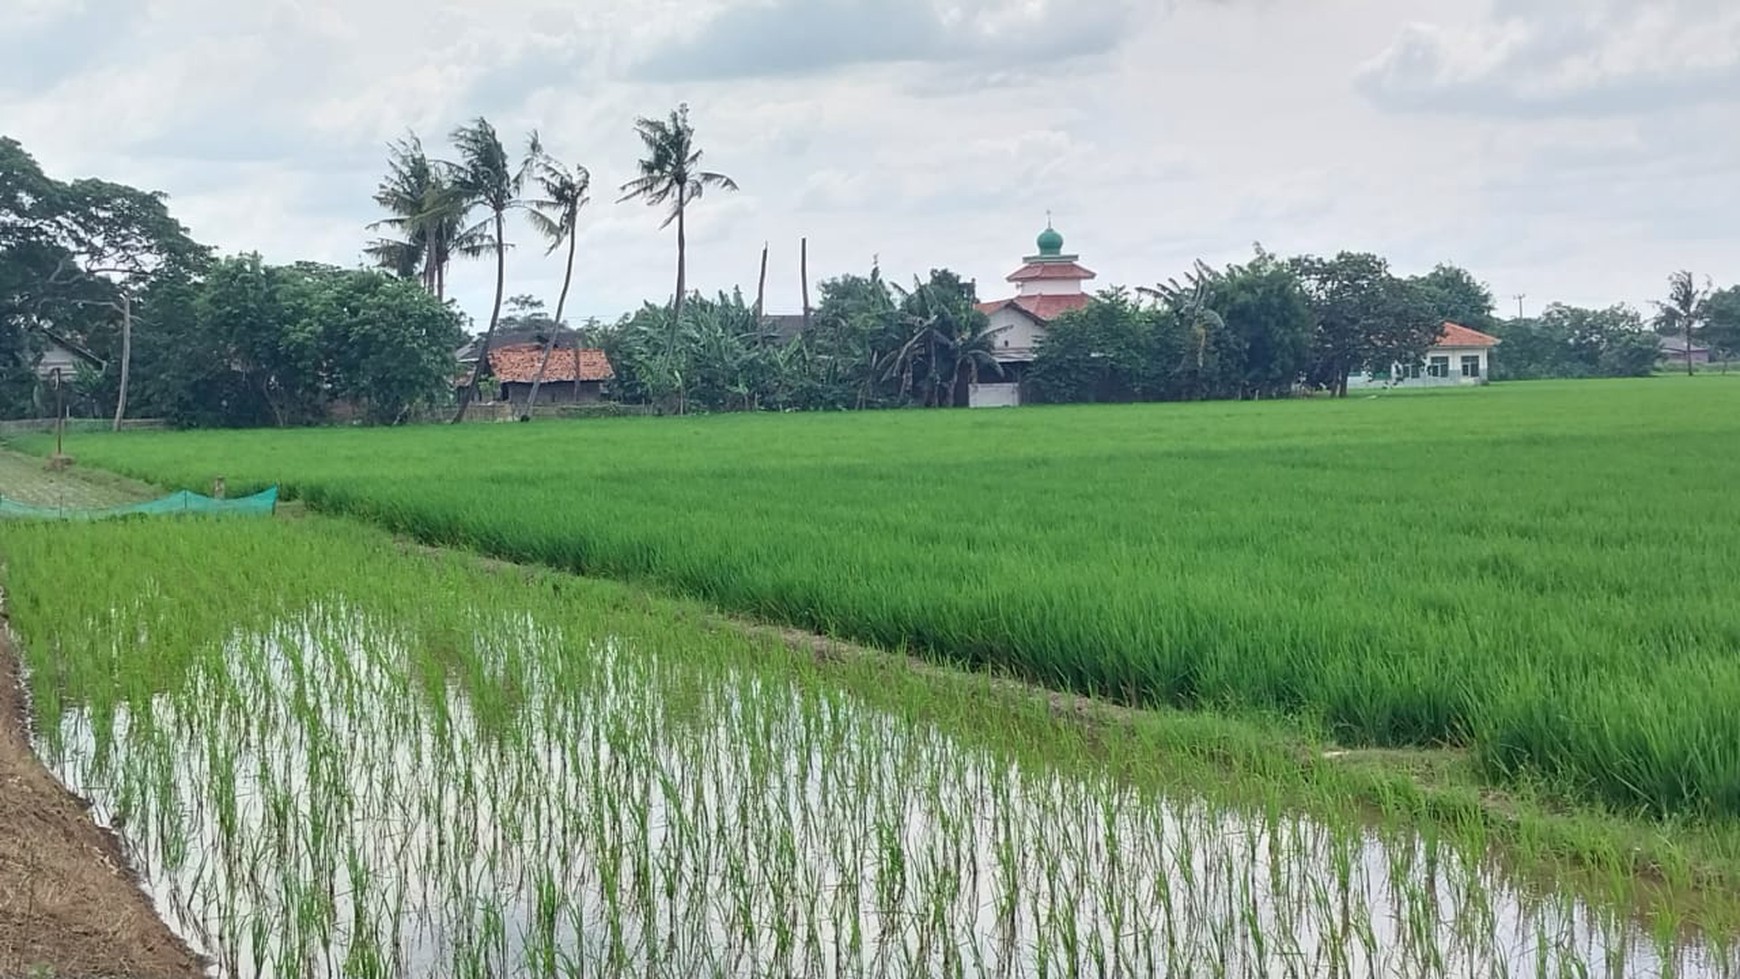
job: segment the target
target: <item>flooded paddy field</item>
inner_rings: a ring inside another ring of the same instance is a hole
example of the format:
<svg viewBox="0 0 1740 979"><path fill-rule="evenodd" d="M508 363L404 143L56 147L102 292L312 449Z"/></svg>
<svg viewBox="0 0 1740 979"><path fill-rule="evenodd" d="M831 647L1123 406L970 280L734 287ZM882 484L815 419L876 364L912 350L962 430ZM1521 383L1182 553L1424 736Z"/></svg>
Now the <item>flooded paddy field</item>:
<svg viewBox="0 0 1740 979"><path fill-rule="evenodd" d="M383 532L312 518L292 524L206 521L0 528L8 603L29 675L41 757L121 835L163 917L226 976L1151 976L1727 976L1740 974L1740 952L1688 904L1643 917L1627 901L1514 876L1495 844L1476 829L1413 824L1346 810L1299 810L1275 796L1185 790L1165 773L1172 760L1108 729L1090 737L1039 698L1027 705L894 672L867 684L778 643L706 626L694 609L611 584L405 549Z"/></svg>

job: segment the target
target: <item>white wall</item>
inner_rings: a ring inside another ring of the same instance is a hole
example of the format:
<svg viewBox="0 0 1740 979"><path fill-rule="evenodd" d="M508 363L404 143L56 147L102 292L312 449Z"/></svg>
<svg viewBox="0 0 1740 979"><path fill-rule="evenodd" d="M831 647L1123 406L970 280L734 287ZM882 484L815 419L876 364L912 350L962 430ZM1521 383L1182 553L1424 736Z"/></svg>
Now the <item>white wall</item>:
<svg viewBox="0 0 1740 979"><path fill-rule="evenodd" d="M1044 331L1030 316L1011 308L1005 308L989 316L989 327L993 330L1008 328L995 335L995 345L1000 356L1019 352L1019 359L1028 359L1039 341L1044 335Z"/></svg>
<svg viewBox="0 0 1740 979"><path fill-rule="evenodd" d="M1072 279L1040 279L1017 282L1017 294L1025 296L1050 295L1079 295L1084 291L1082 282Z"/></svg>
<svg viewBox="0 0 1740 979"><path fill-rule="evenodd" d="M43 353L36 367L37 375L44 380L52 378L55 369L59 367L63 383L70 383L77 374L80 361L73 353L56 344L52 344Z"/></svg>
<svg viewBox="0 0 1740 979"><path fill-rule="evenodd" d="M969 405L974 408L997 407L1014 407L1020 405L1020 385L1015 383L971 384L969 395Z"/></svg>

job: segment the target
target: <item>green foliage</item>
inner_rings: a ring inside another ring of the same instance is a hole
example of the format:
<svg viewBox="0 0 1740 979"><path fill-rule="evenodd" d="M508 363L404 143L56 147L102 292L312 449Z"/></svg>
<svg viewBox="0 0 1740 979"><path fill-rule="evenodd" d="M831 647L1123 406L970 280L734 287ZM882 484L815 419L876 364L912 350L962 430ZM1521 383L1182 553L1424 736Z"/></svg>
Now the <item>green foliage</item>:
<svg viewBox="0 0 1740 979"><path fill-rule="evenodd" d="M1706 319L1704 338L1711 348L1726 361L1740 355L1740 285L1710 293L1704 304Z"/></svg>
<svg viewBox="0 0 1740 979"><path fill-rule="evenodd" d="M302 425L330 420L339 408L375 422L393 423L415 407L442 404L448 399L454 370L453 351L464 340L457 313L414 283L382 274L309 264L281 267L267 266L255 255L219 261L199 284L172 283L147 294L143 307L146 318L174 326L144 334L138 354L143 382L139 403L179 424L193 426Z"/></svg>
<svg viewBox="0 0 1740 979"><path fill-rule="evenodd" d="M1494 380L1529 380L1550 378L1639 377L1651 374L1660 355L1656 337L1647 331L1638 312L1622 305L1599 311L1554 304L1548 307L1538 319L1495 322L1491 332L1502 341L1500 355L1494 358L1493 374Z"/></svg>
<svg viewBox="0 0 1740 979"><path fill-rule="evenodd" d="M110 365L106 374L81 382L80 402L93 413L104 402L112 408L119 360L122 310L155 286L196 276L209 256L168 213L163 195L94 179L63 182L48 176L16 140L0 137L0 414L36 414L45 397L32 370L43 348L55 337L83 346Z"/></svg>
<svg viewBox="0 0 1740 979"><path fill-rule="evenodd" d="M1740 385L1628 381L1530 385L1371 400L854 416L734 417L604 424L265 433L147 433L86 439L74 449L83 462L196 489L221 468L235 493L276 481L317 508L348 512L422 539L577 571L640 579L751 615L1014 673L1051 685L1141 704L1226 705L1312 717L1347 745L1466 745L1494 779L1544 778L1586 798L1658 813L1740 814L1740 676L1733 611L1740 603L1740 528L1724 520L1740 470L1734 453L1686 451L1740 437ZM517 506L499 505L504 482L528 486Z"/></svg>
<svg viewBox="0 0 1740 979"><path fill-rule="evenodd" d="M1441 264L1431 272L1414 278L1412 282L1425 292L1438 318L1490 334L1497 321L1494 315L1494 299L1490 289L1466 270L1453 265Z"/></svg>
<svg viewBox="0 0 1740 979"><path fill-rule="evenodd" d="M1298 281L1289 268L1261 251L1252 263L1216 270L1200 264L1183 282L1174 280L1143 291L1155 301L1142 306L1120 290L1105 291L1086 307L1062 317L1048 328L1027 385L1038 400L1060 403L1086 401L1164 401L1275 397L1290 394L1305 360L1313 320Z"/></svg>
<svg viewBox="0 0 1740 979"><path fill-rule="evenodd" d="M378 239L364 248L376 266L404 278L416 279L435 296L444 297L447 268L455 254L473 254L483 245L484 235L466 222L473 203L452 181L449 171L430 160L415 134L390 144L388 173L373 198L390 215L368 226L370 230L389 229L400 237Z"/></svg>
<svg viewBox="0 0 1740 979"><path fill-rule="evenodd" d="M1438 307L1443 294L1415 281L1401 280L1391 274L1387 261L1373 254L1344 252L1331 259L1308 256L1292 259L1291 265L1301 282L1316 323L1304 380L1311 386L1345 395L1347 379L1357 371L1387 376L1394 364L1418 363L1439 335L1444 321Z"/></svg>

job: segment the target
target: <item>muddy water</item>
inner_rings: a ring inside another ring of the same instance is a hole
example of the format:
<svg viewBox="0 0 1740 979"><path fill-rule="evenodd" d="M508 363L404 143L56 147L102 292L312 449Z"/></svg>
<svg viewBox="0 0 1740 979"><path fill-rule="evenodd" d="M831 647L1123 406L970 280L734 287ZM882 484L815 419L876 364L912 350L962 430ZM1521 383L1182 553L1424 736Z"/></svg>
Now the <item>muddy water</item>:
<svg viewBox="0 0 1740 979"><path fill-rule="evenodd" d="M55 760L64 779L120 824L166 917L232 976L901 976L1182 975L1265 976L1691 976L1740 974L1735 952L1655 942L1626 919L1573 900L1522 893L1482 859L1445 844L1320 824L1282 812L1236 812L1027 762L910 720L867 709L847 695L799 690L774 674L691 662L678 650L628 648L519 619L483 654L433 670L427 651L408 648L379 624L329 613L233 642L184 688L136 716L66 715Z"/></svg>

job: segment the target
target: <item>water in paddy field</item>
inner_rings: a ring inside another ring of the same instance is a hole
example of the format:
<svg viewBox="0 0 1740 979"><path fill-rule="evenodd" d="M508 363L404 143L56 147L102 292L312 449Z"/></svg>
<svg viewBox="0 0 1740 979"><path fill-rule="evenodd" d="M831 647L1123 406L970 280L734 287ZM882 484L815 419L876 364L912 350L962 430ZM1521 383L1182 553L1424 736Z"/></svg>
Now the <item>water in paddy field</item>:
<svg viewBox="0 0 1740 979"><path fill-rule="evenodd" d="M1235 813L1004 758L994 749L765 674L685 663L680 652L574 639L532 621L515 620L498 646L437 676L378 624L330 609L267 635L235 639L173 695L158 696L149 715L69 713L48 753L70 785L120 822L164 915L229 976L1472 976L1740 975L1734 951L1660 946L1623 916L1517 890L1482 859L1420 840L1397 841L1360 827L1332 828L1282 813Z"/></svg>

